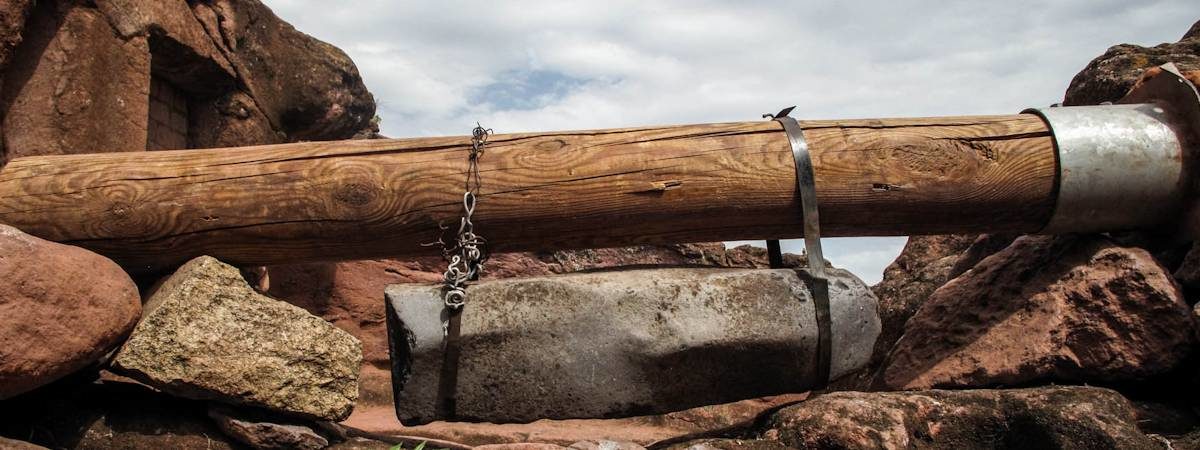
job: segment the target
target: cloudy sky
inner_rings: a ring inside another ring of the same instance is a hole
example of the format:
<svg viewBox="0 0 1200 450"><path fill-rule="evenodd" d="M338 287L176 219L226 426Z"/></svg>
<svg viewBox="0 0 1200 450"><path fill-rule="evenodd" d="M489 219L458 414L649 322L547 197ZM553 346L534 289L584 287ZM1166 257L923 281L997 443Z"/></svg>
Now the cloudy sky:
<svg viewBox="0 0 1200 450"><path fill-rule="evenodd" d="M758 120L762 113L798 104L793 116L813 119L1010 113L1059 101L1072 76L1113 43L1152 45L1177 40L1200 15L1200 2L1095 0L978 2L928 1L823 2L803 1L507 1L503 2L359 0L345 3L325 0L264 0L276 13L303 31L342 48L353 58L379 105L383 133L393 137L466 134L476 121L503 132ZM826 239L826 257L872 284L903 246L904 238ZM800 242L787 242L784 249L799 253Z"/></svg>

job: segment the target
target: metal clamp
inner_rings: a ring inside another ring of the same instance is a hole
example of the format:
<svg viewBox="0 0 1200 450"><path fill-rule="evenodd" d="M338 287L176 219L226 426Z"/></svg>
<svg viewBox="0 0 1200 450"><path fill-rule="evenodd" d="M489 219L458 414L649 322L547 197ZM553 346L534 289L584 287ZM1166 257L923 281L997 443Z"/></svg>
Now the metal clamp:
<svg viewBox="0 0 1200 450"><path fill-rule="evenodd" d="M814 172L808 146L799 123L788 114L796 107L792 106L777 113L763 115L781 124L788 137L792 151L795 166L797 191L800 195L805 247L808 260L808 273L811 277L810 292L813 298L818 330L817 373L815 379L817 384L813 389L822 389L830 380L832 357L832 330L828 282L820 239L819 217ZM779 246L776 240L773 245L769 240L768 247L778 253ZM772 255L770 260L782 262L781 255Z"/></svg>

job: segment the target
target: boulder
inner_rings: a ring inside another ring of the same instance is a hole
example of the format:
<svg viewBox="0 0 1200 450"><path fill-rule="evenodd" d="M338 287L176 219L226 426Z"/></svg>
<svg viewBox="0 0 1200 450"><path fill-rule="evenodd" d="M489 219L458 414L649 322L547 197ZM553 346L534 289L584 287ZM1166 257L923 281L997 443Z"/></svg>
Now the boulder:
<svg viewBox="0 0 1200 450"><path fill-rule="evenodd" d="M208 415L225 434L252 448L262 450L273 449L286 450L290 449L305 450L317 450L326 448L330 441L306 424L250 410L237 411L227 407L214 405L208 409Z"/></svg>
<svg viewBox="0 0 1200 450"><path fill-rule="evenodd" d="M141 314L141 302L136 285L122 269L110 260L83 249L42 240L25 234L11 227L0 225L0 399L8 398L46 384L94 363L118 345L133 328Z"/></svg>
<svg viewBox="0 0 1200 450"><path fill-rule="evenodd" d="M146 305L146 313L114 360L114 370L170 393L189 398L218 400L226 403L247 405L314 419L341 420L349 415L358 396L358 370L361 359L360 343L354 337L297 307L259 294L246 283L237 269L209 257L199 257L183 265L152 294Z"/></svg>
<svg viewBox="0 0 1200 450"><path fill-rule="evenodd" d="M1114 101L1124 96L1145 71L1168 62L1174 62L1184 73L1200 70L1200 36L1195 31L1200 25L1199 21L1184 36L1179 42L1162 44L1152 47L1124 44L1111 47L1102 55L1094 59L1080 72L1072 80L1065 95L1063 104L1069 106L1095 104L1108 101Z"/></svg>
<svg viewBox="0 0 1200 450"><path fill-rule="evenodd" d="M885 270L881 282L871 288L879 299L879 308L882 325L882 331L874 352L874 360L881 360L899 338L907 321L934 291L951 279L968 270L985 257L1001 249L1013 240L1014 236L990 235L971 235L912 236L896 259Z"/></svg>
<svg viewBox="0 0 1200 450"><path fill-rule="evenodd" d="M903 335L889 355L881 382L889 389L923 389L933 387L979 387L1056 380L1110 382L1141 379L1169 371L1187 355L1191 345L1192 324L1189 309L1171 275L1144 249L1121 247L1100 236L1025 236L935 291L908 322Z"/></svg>
<svg viewBox="0 0 1200 450"><path fill-rule="evenodd" d="M375 102L363 83L355 65L340 49L298 31L275 15L269 8L257 0L216 0L209 2L195 2L192 6L198 17L220 45L255 100L276 129L297 140L347 139L369 126L375 114Z"/></svg>
<svg viewBox="0 0 1200 450"><path fill-rule="evenodd" d="M446 264L439 256L403 260L387 259L276 266L267 269L268 294L306 309L354 335L362 341L364 358L360 381L360 404L391 406L392 398L391 376L387 369L390 364L384 322L384 306L379 297L385 286L401 283L435 283L440 281ZM484 280L543 275L636 266L698 266L762 268L768 267L766 249L748 246L726 249L723 243L702 243L659 246L640 246L530 253L501 253L492 255L485 267ZM806 263L805 258L785 254L785 265L798 266Z"/></svg>
<svg viewBox="0 0 1200 450"><path fill-rule="evenodd" d="M763 440L779 442L790 447L810 449L893 449L916 448L942 449L986 448L1125 449L1162 449L1162 444L1138 431L1133 410L1129 402L1113 390L1090 387L1047 387L1009 390L925 391L897 393L838 392L819 396L797 405L785 408L775 414L768 429L760 436Z"/></svg>
<svg viewBox="0 0 1200 450"><path fill-rule="evenodd" d="M794 270L680 268L614 271L479 282L470 287L469 303L461 315L460 359L456 369L455 416L444 416L438 403L441 377L444 353L441 286L393 284L385 292L393 323L389 325L397 413L403 423L414 424L455 417L471 421L524 422L540 419L616 417L664 412L767 395L804 391L816 384L816 318L808 286ZM875 297L863 283L845 270L831 269L830 283L833 378L864 366L879 330Z"/></svg>

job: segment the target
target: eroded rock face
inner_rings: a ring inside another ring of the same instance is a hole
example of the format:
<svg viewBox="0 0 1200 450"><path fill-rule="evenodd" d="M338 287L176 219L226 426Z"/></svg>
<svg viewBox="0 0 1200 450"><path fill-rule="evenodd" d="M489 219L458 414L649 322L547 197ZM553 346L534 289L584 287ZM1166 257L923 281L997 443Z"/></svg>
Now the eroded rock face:
<svg viewBox="0 0 1200 450"><path fill-rule="evenodd" d="M9 0L0 5L0 72L5 67L13 50L21 43L24 24L33 6L33 0Z"/></svg>
<svg viewBox="0 0 1200 450"><path fill-rule="evenodd" d="M1080 73L1075 76L1067 90L1063 104L1069 106L1095 104L1107 101L1114 101L1123 97L1145 71L1168 62L1173 62L1184 72L1200 70L1200 35L1196 31L1200 25L1199 21L1178 43L1166 43L1151 47L1126 44L1117 45L1110 48L1102 55L1094 59Z"/></svg>
<svg viewBox="0 0 1200 450"><path fill-rule="evenodd" d="M933 387L976 387L1019 384L1038 380L1105 381L1135 380L1166 372L1183 359L1191 346L1189 309L1171 275L1143 249L1119 247L1100 236L1026 236L935 291L906 325L904 335L889 356L881 379L888 389L923 389Z"/></svg>
<svg viewBox="0 0 1200 450"><path fill-rule="evenodd" d="M358 396L358 371L361 360L360 342L354 337L297 307L259 294L246 283L237 269L209 257L199 257L182 266L153 293L146 305L146 314L114 359L114 369L170 393L190 398L219 400L227 403L248 405L305 417L328 420L341 420L349 415Z"/></svg>
<svg viewBox="0 0 1200 450"><path fill-rule="evenodd" d="M193 4L197 17L216 19L207 25L243 79L249 90L273 125L295 140L348 139L361 130L369 127L375 112L375 104L372 96L366 89L354 64L340 49L302 33L280 19L267 7L256 0L217 0Z"/></svg>
<svg viewBox="0 0 1200 450"><path fill-rule="evenodd" d="M762 438L797 448L814 449L893 449L916 448L945 449L980 448L1161 449L1163 445L1138 431L1132 406L1120 394L1107 389L1087 387L1046 387L1042 388L1003 390L928 391L898 393L837 392L820 396L778 412Z"/></svg>
<svg viewBox="0 0 1200 450"><path fill-rule="evenodd" d="M133 328L141 314L141 300L136 286L119 266L106 258L83 249L50 242L27 235L11 227L0 225L0 399L8 398L51 382L95 362L118 345Z"/></svg>
<svg viewBox="0 0 1200 450"><path fill-rule="evenodd" d="M480 282L471 287L469 304L462 314L454 416L447 415L438 407L444 354L440 286L395 284L386 290L388 304L395 313L392 334L394 364L398 365L396 406L402 423L415 424L450 418L495 422L526 422L542 418L601 418L657 413L772 394L803 391L816 384L816 322L811 295L805 283L793 270L697 269L688 268L615 271ZM862 282L844 270L830 270L832 378L862 367L867 361L879 330L875 298Z"/></svg>
<svg viewBox="0 0 1200 450"><path fill-rule="evenodd" d="M3 113L5 161L22 156L53 154L72 154L106 151L140 151L146 148L150 75L150 59L148 43L144 37L135 37L125 40L115 35L105 17L95 9L60 5L55 2L39 2L27 23L24 41L13 54L4 78L3 102L8 108Z"/></svg>

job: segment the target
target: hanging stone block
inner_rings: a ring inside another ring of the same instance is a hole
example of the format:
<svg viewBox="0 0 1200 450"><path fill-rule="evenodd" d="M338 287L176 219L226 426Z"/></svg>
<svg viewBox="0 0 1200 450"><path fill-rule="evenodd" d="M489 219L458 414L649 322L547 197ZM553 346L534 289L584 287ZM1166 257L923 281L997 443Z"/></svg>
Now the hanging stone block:
<svg viewBox="0 0 1200 450"><path fill-rule="evenodd" d="M439 285L392 285L385 290L397 418L408 425L446 419L497 422L526 422L544 418L597 418L652 414L781 393L806 391L816 384L817 324L806 277L792 270L672 268L601 272L480 282L470 287L468 303L462 314L456 383L448 384L449 373L443 367L442 299ZM880 330L876 298L864 283L848 272L834 268L830 278L832 325L833 378L866 365ZM439 388L454 385L453 395L439 395ZM451 396L454 408L444 407Z"/></svg>

